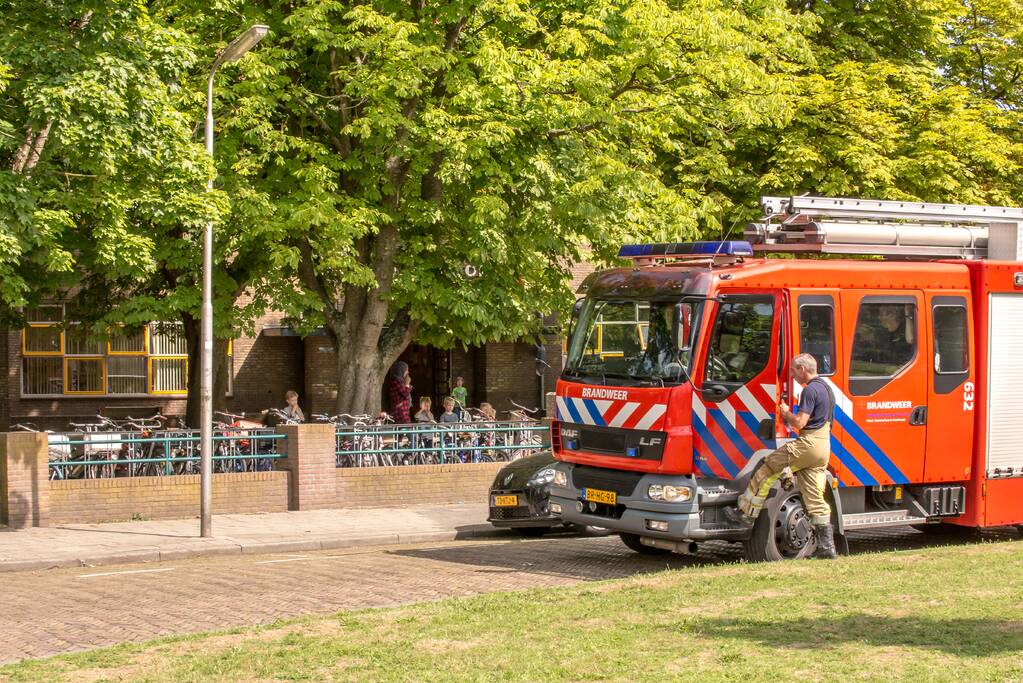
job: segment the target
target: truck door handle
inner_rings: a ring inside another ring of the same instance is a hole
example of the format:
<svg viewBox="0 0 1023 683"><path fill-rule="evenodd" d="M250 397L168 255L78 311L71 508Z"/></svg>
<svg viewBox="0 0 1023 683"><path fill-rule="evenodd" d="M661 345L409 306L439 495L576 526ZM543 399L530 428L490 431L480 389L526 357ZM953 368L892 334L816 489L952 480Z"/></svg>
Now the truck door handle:
<svg viewBox="0 0 1023 683"><path fill-rule="evenodd" d="M919 426L927 424L927 406L918 406L913 408L908 421L909 425Z"/></svg>

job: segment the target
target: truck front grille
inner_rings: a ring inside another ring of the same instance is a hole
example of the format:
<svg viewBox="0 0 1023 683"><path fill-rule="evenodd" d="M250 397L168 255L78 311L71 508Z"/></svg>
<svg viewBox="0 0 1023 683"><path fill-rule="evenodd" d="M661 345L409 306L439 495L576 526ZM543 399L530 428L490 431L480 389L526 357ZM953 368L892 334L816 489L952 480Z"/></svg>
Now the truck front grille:
<svg viewBox="0 0 1023 683"><path fill-rule="evenodd" d="M613 491L620 496L631 496L644 473L576 465L572 471L573 483L576 489L591 488Z"/></svg>

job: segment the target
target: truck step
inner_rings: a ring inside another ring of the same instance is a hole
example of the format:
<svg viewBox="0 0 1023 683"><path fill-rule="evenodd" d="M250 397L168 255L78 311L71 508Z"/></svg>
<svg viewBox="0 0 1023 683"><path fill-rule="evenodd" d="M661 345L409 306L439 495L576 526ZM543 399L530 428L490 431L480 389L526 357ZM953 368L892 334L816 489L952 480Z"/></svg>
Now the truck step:
<svg viewBox="0 0 1023 683"><path fill-rule="evenodd" d="M906 510L897 510L893 511L885 511L847 514L843 514L843 525L846 530L880 527L908 525L926 521L926 517L914 515Z"/></svg>

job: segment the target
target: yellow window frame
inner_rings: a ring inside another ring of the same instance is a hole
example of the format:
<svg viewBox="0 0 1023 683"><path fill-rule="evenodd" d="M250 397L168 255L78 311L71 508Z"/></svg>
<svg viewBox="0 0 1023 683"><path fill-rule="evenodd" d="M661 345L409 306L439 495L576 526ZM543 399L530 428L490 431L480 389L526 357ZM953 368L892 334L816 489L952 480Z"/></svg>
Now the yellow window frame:
<svg viewBox="0 0 1023 683"><path fill-rule="evenodd" d="M110 339L112 335L108 335L106 344L107 356L147 356L150 348L149 325L147 324L143 329L143 350L139 352L124 352L112 351L110 343Z"/></svg>
<svg viewBox="0 0 1023 683"><path fill-rule="evenodd" d="M63 395L106 395L106 376L107 370L105 357L101 356L84 356L80 355L68 356L65 355L63 359L64 388ZM96 391L73 391L70 389L69 374L69 361L97 361L100 363L101 375L100 390Z"/></svg>
<svg viewBox="0 0 1023 683"><path fill-rule="evenodd" d="M152 356L148 356L147 369L147 384L148 394L153 395L187 395L188 392L187 387L189 368L188 356L182 355L166 355ZM153 383L153 360L185 360L185 374L186 388L182 390L155 390Z"/></svg>
<svg viewBox="0 0 1023 683"><path fill-rule="evenodd" d="M27 341L25 332L25 328L22 328L22 355L26 356L47 357L56 357L64 355L65 345L64 332L61 328L60 335L60 350L57 352L49 352L27 351ZM29 323L26 328L44 328L59 327L61 323Z"/></svg>

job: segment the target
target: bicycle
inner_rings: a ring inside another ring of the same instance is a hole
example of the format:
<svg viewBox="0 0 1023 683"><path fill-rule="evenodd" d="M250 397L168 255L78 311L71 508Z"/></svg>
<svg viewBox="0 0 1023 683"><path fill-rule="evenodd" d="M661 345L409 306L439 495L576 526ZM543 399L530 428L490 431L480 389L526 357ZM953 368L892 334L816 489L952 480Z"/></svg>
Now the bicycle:
<svg viewBox="0 0 1023 683"><path fill-rule="evenodd" d="M527 446L527 448L512 450L511 460L531 455L542 448L543 440L539 431L530 429L521 429L514 433L515 446ZM540 412L539 408L528 408L511 400L509 401L517 410L507 412L516 421L520 422L525 426L531 423L541 423L541 419L533 416Z"/></svg>

